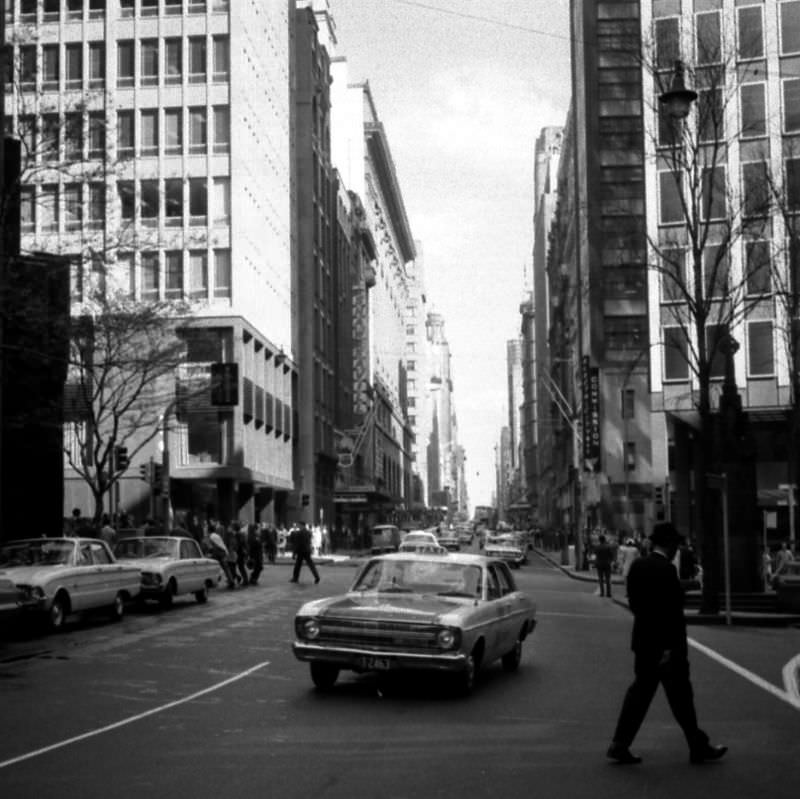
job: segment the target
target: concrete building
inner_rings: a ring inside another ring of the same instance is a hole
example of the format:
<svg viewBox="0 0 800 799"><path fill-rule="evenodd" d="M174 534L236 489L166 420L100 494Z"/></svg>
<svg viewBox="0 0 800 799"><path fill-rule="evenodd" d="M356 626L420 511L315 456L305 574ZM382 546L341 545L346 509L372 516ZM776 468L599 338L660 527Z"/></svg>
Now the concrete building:
<svg viewBox="0 0 800 799"><path fill-rule="evenodd" d="M75 255L72 279L73 314L88 309L95 290L122 291L138 301L180 301L189 304L187 361L178 379L207 380L212 361L238 364L239 404L224 409L200 402L176 418L172 400L165 405L165 436L135 450L129 476L121 481L120 506L140 517L147 512L146 488L137 478L137 464L168 453L167 486L173 510L240 519L284 520L291 511L293 445L298 437L295 416L296 376L292 329L292 279L296 257L293 135L295 126L292 89L294 2L269 0L234 5L226 0L122 0L118 3L14 3L9 9L6 32L14 51L14 84L5 101L11 128L23 142L22 249ZM64 507L89 509L83 482L67 470Z"/></svg>

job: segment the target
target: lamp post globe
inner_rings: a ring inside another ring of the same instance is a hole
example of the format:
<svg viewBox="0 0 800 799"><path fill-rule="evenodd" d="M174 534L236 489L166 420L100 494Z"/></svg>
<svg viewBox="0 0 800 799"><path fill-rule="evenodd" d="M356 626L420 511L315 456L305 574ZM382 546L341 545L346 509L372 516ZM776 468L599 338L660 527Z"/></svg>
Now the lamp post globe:
<svg viewBox="0 0 800 799"><path fill-rule="evenodd" d="M662 93L659 97L659 102L665 105L670 116L676 119L684 119L688 116L692 103L698 99L698 93L686 87L684 75L684 66L682 61L676 60L669 90Z"/></svg>

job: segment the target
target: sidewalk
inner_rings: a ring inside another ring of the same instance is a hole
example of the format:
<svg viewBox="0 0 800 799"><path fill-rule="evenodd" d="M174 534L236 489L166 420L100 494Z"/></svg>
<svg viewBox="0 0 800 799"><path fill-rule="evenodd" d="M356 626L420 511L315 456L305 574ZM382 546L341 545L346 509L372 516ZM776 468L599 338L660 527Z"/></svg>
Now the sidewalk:
<svg viewBox="0 0 800 799"><path fill-rule="evenodd" d="M743 626L777 627L800 626L800 615L796 614L773 612L761 612L757 613L738 611L734 609L731 614L731 624ZM562 571L565 575L574 580L597 584L597 579L594 571L577 571L573 565L562 565L560 552L553 553L538 549L534 549L535 553ZM690 625L726 625L726 617L723 609L719 614L704 614L690 610L685 613L686 622ZM629 609L628 603L624 596L624 579L615 573L612 577L612 586L619 586L618 596L612 596L612 601L621 607Z"/></svg>

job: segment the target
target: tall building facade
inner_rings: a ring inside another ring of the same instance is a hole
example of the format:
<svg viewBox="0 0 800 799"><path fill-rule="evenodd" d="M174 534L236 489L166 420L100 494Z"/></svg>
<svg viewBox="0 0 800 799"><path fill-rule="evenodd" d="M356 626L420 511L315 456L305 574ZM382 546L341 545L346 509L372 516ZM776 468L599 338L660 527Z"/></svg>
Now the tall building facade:
<svg viewBox="0 0 800 799"><path fill-rule="evenodd" d="M166 403L160 450L155 440L137 449L130 473L121 481L120 506L138 517L147 512L146 488L137 478L137 462L168 455L166 488L173 510L230 518L277 520L285 517L293 484L293 448L297 434L294 405L297 388L292 335L292 278L296 256L293 137L295 126L292 90L294 2L232 4L226 0L122 0L118 3L7 3L7 36L13 51L13 78L5 99L10 128L23 142L21 213L22 249L72 255L72 314L86 312L96 291L121 292L137 302L181 301L191 309L179 325L186 329L187 359L178 378L208 379L211 363L237 363L239 404L221 409L199 401L188 412L176 414L174 402ZM64 507L89 509L83 481L67 468Z"/></svg>

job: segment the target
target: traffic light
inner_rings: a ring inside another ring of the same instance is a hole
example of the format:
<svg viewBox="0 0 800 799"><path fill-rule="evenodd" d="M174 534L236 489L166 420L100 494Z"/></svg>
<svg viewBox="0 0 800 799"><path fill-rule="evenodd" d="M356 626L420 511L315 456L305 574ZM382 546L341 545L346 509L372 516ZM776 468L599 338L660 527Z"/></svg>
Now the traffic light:
<svg viewBox="0 0 800 799"><path fill-rule="evenodd" d="M301 504L304 508L305 507L309 506L310 502L310 498L309 494L305 493L304 492L301 496Z"/></svg>
<svg viewBox="0 0 800 799"><path fill-rule="evenodd" d="M128 451L126 446L119 445L114 448L114 465L115 471L123 472L128 469L129 463Z"/></svg>
<svg viewBox="0 0 800 799"><path fill-rule="evenodd" d="M163 469L162 464L157 463L153 463L153 467L152 484L154 491L159 491L162 489Z"/></svg>
<svg viewBox="0 0 800 799"><path fill-rule="evenodd" d="M232 362L218 362L211 364L211 404L215 406L238 406L239 386L239 380L238 363Z"/></svg>
<svg viewBox="0 0 800 799"><path fill-rule="evenodd" d="M139 466L140 477L144 482L151 483L150 463L144 463Z"/></svg>

